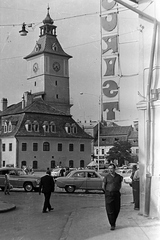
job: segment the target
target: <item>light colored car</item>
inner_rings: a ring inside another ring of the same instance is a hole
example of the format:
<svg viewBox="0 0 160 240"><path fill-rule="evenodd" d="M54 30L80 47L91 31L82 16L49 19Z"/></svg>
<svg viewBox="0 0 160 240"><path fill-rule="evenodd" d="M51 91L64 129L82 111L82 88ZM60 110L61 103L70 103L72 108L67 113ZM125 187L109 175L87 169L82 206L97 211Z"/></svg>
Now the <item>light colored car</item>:
<svg viewBox="0 0 160 240"><path fill-rule="evenodd" d="M85 170L78 170L72 171L65 177L59 177L55 180L56 184L59 188L63 188L69 193L73 193L76 189L91 190L101 190L103 191L102 185L103 181L103 177L100 174L93 170L87 169L83 169Z"/></svg>
<svg viewBox="0 0 160 240"><path fill-rule="evenodd" d="M13 187L14 188L25 188L23 189L27 192L30 192L34 190L37 191L38 191L39 187L40 179L41 178L33 175L27 175L24 170L23 170L20 168L6 167L2 167L4 168L0 168L0 187L3 191L5 186L4 184L5 178L5 174L8 174L10 183Z"/></svg>
<svg viewBox="0 0 160 240"><path fill-rule="evenodd" d="M52 169L51 174L52 177L56 178L60 176L60 172L62 168L54 168L56 169ZM64 173L65 175L65 172Z"/></svg>

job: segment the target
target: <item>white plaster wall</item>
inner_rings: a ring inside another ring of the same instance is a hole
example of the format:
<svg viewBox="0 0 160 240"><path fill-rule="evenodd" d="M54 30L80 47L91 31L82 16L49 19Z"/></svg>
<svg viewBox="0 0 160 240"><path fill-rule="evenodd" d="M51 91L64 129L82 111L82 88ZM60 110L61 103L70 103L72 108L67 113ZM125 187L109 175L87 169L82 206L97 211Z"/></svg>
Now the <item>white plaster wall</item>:
<svg viewBox="0 0 160 240"><path fill-rule="evenodd" d="M6 139L2 139L2 144L5 144L5 151L0 152L2 153L2 157L1 162L2 164L4 160L5 161L5 165L8 164L14 164L15 167L16 165L16 139L14 138L10 138ZM9 151L9 143L12 143L12 151Z"/></svg>

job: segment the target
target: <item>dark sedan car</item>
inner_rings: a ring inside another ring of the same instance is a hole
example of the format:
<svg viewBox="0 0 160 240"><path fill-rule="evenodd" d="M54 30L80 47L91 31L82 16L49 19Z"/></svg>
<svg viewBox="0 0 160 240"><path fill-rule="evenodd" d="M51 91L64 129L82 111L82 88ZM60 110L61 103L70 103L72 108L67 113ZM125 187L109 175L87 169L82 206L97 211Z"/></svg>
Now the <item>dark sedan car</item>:
<svg viewBox="0 0 160 240"><path fill-rule="evenodd" d="M56 179L56 183L59 188L63 188L69 193L73 193L76 189L91 190L103 190L102 188L103 178L100 174L93 170L87 169L83 169L85 170L76 170L71 172L65 177L59 177Z"/></svg>

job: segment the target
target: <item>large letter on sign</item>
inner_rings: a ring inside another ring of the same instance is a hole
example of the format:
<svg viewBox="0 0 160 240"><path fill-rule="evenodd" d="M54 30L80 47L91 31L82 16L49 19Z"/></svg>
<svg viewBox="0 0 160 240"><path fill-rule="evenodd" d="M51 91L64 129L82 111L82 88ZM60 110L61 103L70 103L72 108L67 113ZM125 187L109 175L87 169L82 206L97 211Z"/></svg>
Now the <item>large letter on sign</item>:
<svg viewBox="0 0 160 240"><path fill-rule="evenodd" d="M111 120L115 119L115 112L112 110L116 109L118 111L119 110L119 106L118 102L110 102L108 103L103 103L103 108L104 112L106 110L108 110L107 115L107 120Z"/></svg>
<svg viewBox="0 0 160 240"><path fill-rule="evenodd" d="M118 39L117 35L115 35L111 36L103 37L104 42L107 44L107 48L103 50L103 54L109 51L110 50L112 50L113 54L114 53L118 52Z"/></svg>
<svg viewBox="0 0 160 240"><path fill-rule="evenodd" d="M102 26L104 30L109 32L114 30L117 25L117 13L111 13L113 14L109 14L105 17L103 17L101 18ZM111 21L110 19L111 17Z"/></svg>
<svg viewBox="0 0 160 240"><path fill-rule="evenodd" d="M108 98L112 98L116 96L118 93L118 87L117 83L112 80L107 80L109 81L105 81L103 84L103 91L104 95L108 97Z"/></svg>
<svg viewBox="0 0 160 240"><path fill-rule="evenodd" d="M111 9L115 6L116 2L114 1L106 0L102 0L102 4L103 8L107 9L105 10L110 10Z"/></svg>
<svg viewBox="0 0 160 240"><path fill-rule="evenodd" d="M107 67L106 74L105 72L104 76L110 76L115 74L115 64L116 58L115 57L113 58L108 58L103 60L106 62Z"/></svg>

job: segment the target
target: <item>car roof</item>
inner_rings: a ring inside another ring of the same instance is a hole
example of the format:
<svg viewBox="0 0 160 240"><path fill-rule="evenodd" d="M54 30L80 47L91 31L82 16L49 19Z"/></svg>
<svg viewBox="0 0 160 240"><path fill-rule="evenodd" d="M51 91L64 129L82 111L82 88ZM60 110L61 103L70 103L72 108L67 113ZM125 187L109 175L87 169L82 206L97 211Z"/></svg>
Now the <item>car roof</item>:
<svg viewBox="0 0 160 240"><path fill-rule="evenodd" d="M72 170L72 173L77 172L89 172L87 171L92 172L97 172L95 170L91 169L81 169L77 170Z"/></svg>
<svg viewBox="0 0 160 240"><path fill-rule="evenodd" d="M0 170L23 170L20 168L8 167L4 167L0 168Z"/></svg>

